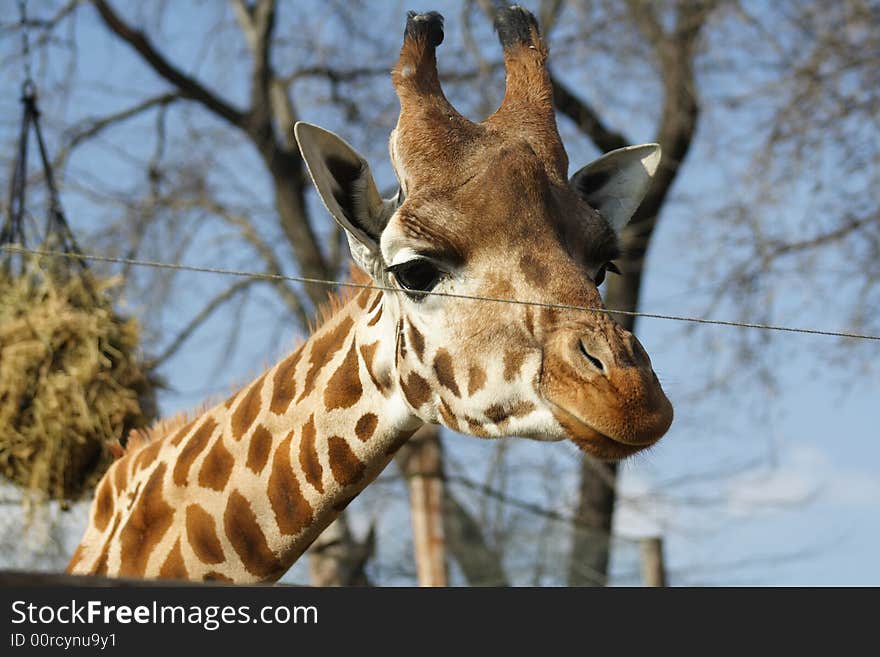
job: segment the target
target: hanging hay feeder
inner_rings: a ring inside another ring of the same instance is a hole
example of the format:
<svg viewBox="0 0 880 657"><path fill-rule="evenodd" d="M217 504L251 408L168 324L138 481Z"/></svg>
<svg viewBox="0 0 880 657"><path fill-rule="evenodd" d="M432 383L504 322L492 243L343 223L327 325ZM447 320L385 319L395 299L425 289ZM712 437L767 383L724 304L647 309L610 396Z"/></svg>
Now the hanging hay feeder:
<svg viewBox="0 0 880 657"><path fill-rule="evenodd" d="M73 499L91 488L111 460L104 444L125 437L131 428L145 425L149 419L143 409L152 407L153 385L136 356L140 330L136 320L116 316L106 292L116 281L97 279L87 272L60 280L43 269L37 259L29 258L26 275L16 277L0 274L0 472L30 493L40 493L52 499Z"/></svg>
<svg viewBox="0 0 880 657"><path fill-rule="evenodd" d="M50 200L50 211L43 247L69 254L79 252L63 213L39 128L34 89L26 83L23 97L25 111L7 219L0 236L0 332L0 474L25 489L25 499L34 501L74 499L89 492L112 460L106 444L124 440L132 428L145 426L155 414L155 381L138 358L139 326L135 319L122 317L114 311L109 291L120 281L96 277L77 257L44 258L20 248L26 244L24 226L24 183L26 176L27 137L31 124L36 134Z"/></svg>

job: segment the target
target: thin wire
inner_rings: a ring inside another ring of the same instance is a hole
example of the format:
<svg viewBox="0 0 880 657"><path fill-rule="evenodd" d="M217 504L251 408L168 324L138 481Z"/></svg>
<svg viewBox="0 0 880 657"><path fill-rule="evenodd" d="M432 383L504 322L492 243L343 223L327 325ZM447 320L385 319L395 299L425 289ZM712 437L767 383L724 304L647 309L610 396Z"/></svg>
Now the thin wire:
<svg viewBox="0 0 880 657"><path fill-rule="evenodd" d="M537 302L431 291L418 293L423 296L432 296L564 310L601 313L713 325L845 338L880 341L880 335L876 335L764 324L711 319L695 317L581 306L553 303ZM386 291L400 293L400 289L388 286L336 281L290 275L261 273L204 266L176 264L147 260L58 251L23 248L16 245L0 245L0 250L16 253L48 257L78 258L84 260L177 270L226 275L276 281L284 281Z"/></svg>

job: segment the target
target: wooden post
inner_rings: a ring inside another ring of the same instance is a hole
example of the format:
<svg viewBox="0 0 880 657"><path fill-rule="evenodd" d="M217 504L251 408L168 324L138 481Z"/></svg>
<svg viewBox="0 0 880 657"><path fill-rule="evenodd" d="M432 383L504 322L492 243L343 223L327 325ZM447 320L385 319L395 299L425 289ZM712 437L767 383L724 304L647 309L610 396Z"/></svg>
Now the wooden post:
<svg viewBox="0 0 880 657"><path fill-rule="evenodd" d="M667 587L665 568L663 558L662 538L658 537L650 537L641 540L642 573L644 585L648 587Z"/></svg>
<svg viewBox="0 0 880 657"><path fill-rule="evenodd" d="M416 433L398 453L397 460L408 482L414 545L418 582L420 586L447 586L446 551L443 516L444 481L441 444L438 427L427 425Z"/></svg>

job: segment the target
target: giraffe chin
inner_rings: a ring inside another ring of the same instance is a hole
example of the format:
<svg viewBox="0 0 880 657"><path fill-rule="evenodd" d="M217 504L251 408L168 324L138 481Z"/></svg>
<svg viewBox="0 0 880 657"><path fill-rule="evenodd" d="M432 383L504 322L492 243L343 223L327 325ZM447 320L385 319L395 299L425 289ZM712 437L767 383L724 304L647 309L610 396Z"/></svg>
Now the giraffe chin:
<svg viewBox="0 0 880 657"><path fill-rule="evenodd" d="M596 458L608 461L618 461L629 457L653 445L655 441L642 444L633 444L620 442L607 435L600 432L576 417L570 412L554 404L553 415L566 432L568 438L584 452Z"/></svg>

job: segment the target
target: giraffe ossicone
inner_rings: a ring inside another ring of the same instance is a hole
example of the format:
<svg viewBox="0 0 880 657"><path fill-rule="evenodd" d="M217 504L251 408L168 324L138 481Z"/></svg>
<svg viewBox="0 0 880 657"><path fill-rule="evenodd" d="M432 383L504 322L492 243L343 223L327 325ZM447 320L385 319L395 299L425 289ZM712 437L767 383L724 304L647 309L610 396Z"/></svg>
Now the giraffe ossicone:
<svg viewBox="0 0 880 657"><path fill-rule="evenodd" d="M532 15L516 7L500 11L497 26L505 56L507 91L499 111L478 124L467 120L448 103L437 75L435 49L443 40L440 14L409 14L401 53L392 75L402 109L388 146L401 187L396 199L381 199L366 160L335 134L300 122L294 132L315 187L334 219L344 228L360 272L352 271L355 281L393 287L395 291L361 289L341 295L329 316L302 346L226 401L188 420L166 423L134 441L99 483L86 532L68 568L68 572L117 576L253 582L278 579L355 496L384 469L398 448L426 421L480 437L524 436L540 440L571 440L591 456L621 459L654 444L670 427L673 411L638 340L603 313L425 295L432 291L579 307L601 307L597 285L618 254L617 234L645 195L660 158L657 145L636 146L610 153L567 178L568 160L556 128L545 46Z"/></svg>

